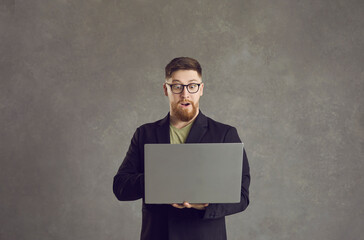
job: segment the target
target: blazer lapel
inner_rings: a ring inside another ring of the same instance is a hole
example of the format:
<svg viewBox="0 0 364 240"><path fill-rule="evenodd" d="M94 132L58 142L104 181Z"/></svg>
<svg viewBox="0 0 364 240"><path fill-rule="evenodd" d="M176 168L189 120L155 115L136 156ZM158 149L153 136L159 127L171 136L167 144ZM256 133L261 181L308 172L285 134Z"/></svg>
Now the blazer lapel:
<svg viewBox="0 0 364 240"><path fill-rule="evenodd" d="M207 130L207 119L205 115L200 111L194 122L189 134L187 138L185 143L197 143L201 142L202 138L205 134Z"/></svg>
<svg viewBox="0 0 364 240"><path fill-rule="evenodd" d="M157 143L163 143L167 144L170 143L169 125L169 112L168 115L158 123L159 125L156 132L157 138Z"/></svg>

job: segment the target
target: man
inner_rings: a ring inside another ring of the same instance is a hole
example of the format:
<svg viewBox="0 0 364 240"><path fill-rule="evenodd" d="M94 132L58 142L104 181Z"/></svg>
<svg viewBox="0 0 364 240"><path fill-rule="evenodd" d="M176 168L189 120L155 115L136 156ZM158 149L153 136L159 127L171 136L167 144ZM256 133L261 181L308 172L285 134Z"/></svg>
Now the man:
<svg viewBox="0 0 364 240"><path fill-rule="evenodd" d="M180 57L172 60L165 68L164 94L168 97L170 106L169 113L165 118L155 122L142 125L136 131L133 137L128 151L123 162L114 178L113 187L114 194L121 201L137 200L144 197L144 144L151 143L232 143L241 142L237 132L235 128L215 121L205 116L199 109L199 99L203 95L204 83L202 83L202 72L200 64L194 59L186 57ZM226 204L191 204L187 202L180 204L145 204L143 200L142 213L142 221L141 240L222 240L226 239L225 216L245 210L249 203L249 193L250 177L248 160L244 149L243 156L241 199L240 203ZM175 188L183 187L182 185Z"/></svg>

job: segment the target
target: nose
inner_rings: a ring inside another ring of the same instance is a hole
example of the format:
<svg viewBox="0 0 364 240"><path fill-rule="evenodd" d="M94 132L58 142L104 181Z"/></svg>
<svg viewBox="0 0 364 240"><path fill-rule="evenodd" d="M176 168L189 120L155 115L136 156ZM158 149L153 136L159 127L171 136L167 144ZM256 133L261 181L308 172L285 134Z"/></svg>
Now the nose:
<svg viewBox="0 0 364 240"><path fill-rule="evenodd" d="M188 97L189 93L187 89L187 86L184 86L183 89L184 90L180 93L181 97L186 98Z"/></svg>

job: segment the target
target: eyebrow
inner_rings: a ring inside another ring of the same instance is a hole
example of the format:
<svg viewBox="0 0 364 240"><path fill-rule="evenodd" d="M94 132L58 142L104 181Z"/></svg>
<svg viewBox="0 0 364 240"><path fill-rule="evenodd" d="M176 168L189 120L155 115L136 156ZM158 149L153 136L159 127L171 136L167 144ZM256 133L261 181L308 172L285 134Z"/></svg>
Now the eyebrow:
<svg viewBox="0 0 364 240"><path fill-rule="evenodd" d="M181 81L177 79L173 79L172 82L173 84L173 82L177 82L181 83ZM194 79L190 79L192 80L188 80L188 82L195 82L193 81L198 82L198 80Z"/></svg>

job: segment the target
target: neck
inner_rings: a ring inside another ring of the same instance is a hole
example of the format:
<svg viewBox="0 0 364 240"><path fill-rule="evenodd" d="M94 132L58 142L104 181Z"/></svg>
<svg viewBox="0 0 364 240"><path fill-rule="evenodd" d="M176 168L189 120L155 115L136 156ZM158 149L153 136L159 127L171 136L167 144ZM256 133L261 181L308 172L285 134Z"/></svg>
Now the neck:
<svg viewBox="0 0 364 240"><path fill-rule="evenodd" d="M196 114L191 120L187 121L182 121L175 116L174 116L172 112L170 112L170 124L173 124L171 125L177 128L180 129L186 126L195 120L195 119L198 115L199 113L199 109L196 113Z"/></svg>

